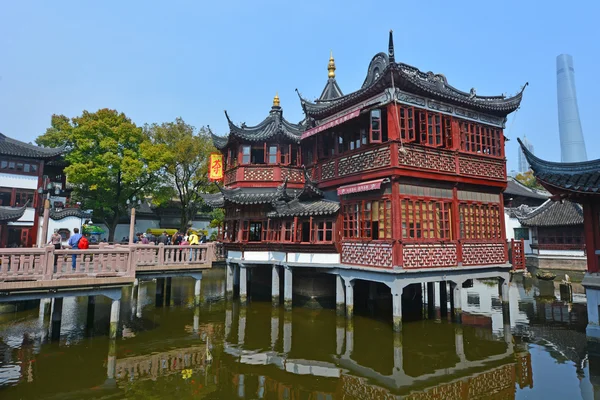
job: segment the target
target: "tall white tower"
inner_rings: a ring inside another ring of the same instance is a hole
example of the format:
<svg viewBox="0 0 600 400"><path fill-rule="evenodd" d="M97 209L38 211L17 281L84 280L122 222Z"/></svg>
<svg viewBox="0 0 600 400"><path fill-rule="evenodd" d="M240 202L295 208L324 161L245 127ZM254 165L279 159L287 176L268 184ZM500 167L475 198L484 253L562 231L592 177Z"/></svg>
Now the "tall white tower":
<svg viewBox="0 0 600 400"><path fill-rule="evenodd" d="M557 90L558 110L559 130L561 149L561 162L575 162L588 160L580 120L577 102L573 62L572 56L567 54L562 54L557 57Z"/></svg>
<svg viewBox="0 0 600 400"><path fill-rule="evenodd" d="M521 173L527 172L530 168L526 158L521 147L519 147L518 158L518 172ZM525 147L532 153L534 153L534 148L533 144L528 141L526 137L526 135L524 135L522 142Z"/></svg>

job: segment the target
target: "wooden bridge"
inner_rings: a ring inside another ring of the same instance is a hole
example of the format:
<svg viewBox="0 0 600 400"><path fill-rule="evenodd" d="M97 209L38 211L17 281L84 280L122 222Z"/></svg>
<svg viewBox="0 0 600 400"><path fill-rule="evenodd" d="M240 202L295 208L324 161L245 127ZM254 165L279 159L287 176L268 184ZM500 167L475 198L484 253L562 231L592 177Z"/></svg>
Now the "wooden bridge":
<svg viewBox="0 0 600 400"><path fill-rule="evenodd" d="M21 291L46 291L50 289L65 289L90 286L94 287L127 285L133 283L138 275L177 272L196 272L211 268L212 264L218 257L218 245L213 243L190 246L138 245L125 246L119 245L106 245L92 246L85 250L74 249L56 250L51 246L44 248L10 248L0 249L0 300L10 292Z"/></svg>

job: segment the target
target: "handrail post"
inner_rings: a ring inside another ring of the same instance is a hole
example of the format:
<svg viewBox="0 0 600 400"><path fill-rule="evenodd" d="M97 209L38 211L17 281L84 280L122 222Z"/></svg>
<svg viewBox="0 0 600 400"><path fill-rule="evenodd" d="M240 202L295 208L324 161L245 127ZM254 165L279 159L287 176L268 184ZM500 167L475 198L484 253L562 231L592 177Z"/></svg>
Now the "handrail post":
<svg viewBox="0 0 600 400"><path fill-rule="evenodd" d="M164 243L159 243L158 248L158 257L157 262L158 260L158 265L166 265L165 258L165 252Z"/></svg>
<svg viewBox="0 0 600 400"><path fill-rule="evenodd" d="M44 268L43 277L44 280L51 280L54 272L54 262L55 256L54 252L55 250L54 246L46 246L45 249L45 264L43 268Z"/></svg>
<svg viewBox="0 0 600 400"><path fill-rule="evenodd" d="M134 277L136 276L136 266L135 253L135 249L133 246L129 246L128 251L129 249L129 254L127 276Z"/></svg>

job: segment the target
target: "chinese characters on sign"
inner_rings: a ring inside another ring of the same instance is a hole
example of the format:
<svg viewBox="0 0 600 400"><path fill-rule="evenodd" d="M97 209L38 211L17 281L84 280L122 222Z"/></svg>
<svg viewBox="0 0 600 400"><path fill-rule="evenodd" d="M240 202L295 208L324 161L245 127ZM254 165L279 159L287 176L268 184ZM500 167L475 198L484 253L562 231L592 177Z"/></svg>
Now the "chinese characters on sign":
<svg viewBox="0 0 600 400"><path fill-rule="evenodd" d="M344 195L356 193L365 191L376 190L380 189L383 179L377 179L379 180L370 181L357 184L343 186L338 188L337 191L338 195Z"/></svg>
<svg viewBox="0 0 600 400"><path fill-rule="evenodd" d="M302 134L301 139L307 138L317 133L338 125L343 123L351 119L355 118L359 116L361 110L359 109L339 117L322 125L320 125L314 128L310 129L306 131Z"/></svg>
<svg viewBox="0 0 600 400"><path fill-rule="evenodd" d="M209 160L209 179L215 181L223 179L223 158L222 154L218 153L211 153Z"/></svg>

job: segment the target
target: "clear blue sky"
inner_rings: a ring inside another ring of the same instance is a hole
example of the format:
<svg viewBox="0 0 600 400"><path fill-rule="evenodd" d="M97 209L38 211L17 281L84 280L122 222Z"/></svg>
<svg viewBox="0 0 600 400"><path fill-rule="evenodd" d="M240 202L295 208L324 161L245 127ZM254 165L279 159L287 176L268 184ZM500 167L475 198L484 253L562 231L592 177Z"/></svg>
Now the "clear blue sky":
<svg viewBox="0 0 600 400"><path fill-rule="evenodd" d="M278 90L285 116L294 123L303 118L295 87L308 98L318 97L326 81L329 50L333 50L337 67L337 80L345 94L360 88L372 55L387 49L388 29L394 29L396 59L427 71L445 74L451 85L466 91L475 86L479 95L514 94L526 81L530 82L519 112L510 116L507 125L509 170L516 167L516 137L527 134L541 158L560 160L556 96L555 57L562 52L573 54L580 112L589 158L600 158L600 140L594 118L599 106L600 81L597 72L600 50L597 33L600 2L466 1L386 1L370 2L348 1L168 1L98 1L5 1L0 7L0 133L31 142L49 126L51 114L80 115L81 111L110 107L126 113L138 124L170 121L179 116L194 126L210 125L215 133L226 134L225 108L235 122L259 123L269 111L274 95Z"/></svg>

